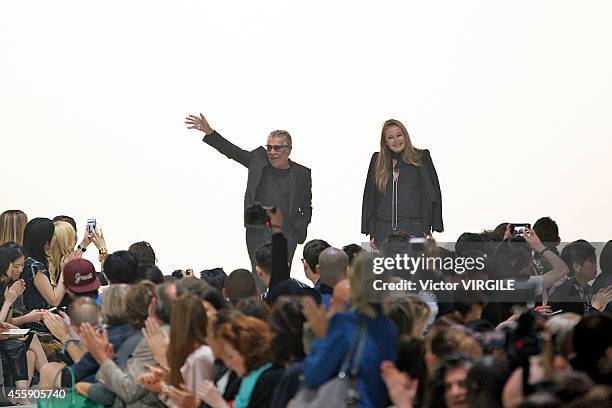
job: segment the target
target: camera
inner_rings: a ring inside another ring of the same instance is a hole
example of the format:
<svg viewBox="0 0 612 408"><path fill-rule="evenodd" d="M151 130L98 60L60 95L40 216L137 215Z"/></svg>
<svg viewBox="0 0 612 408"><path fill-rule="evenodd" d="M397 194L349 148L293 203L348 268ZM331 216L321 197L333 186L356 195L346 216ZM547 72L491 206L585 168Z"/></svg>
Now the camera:
<svg viewBox="0 0 612 408"><path fill-rule="evenodd" d="M244 221L245 227L256 228L261 229L266 228L270 226L270 218L265 210L269 210L272 212L276 212L276 207L264 206L257 202L245 208Z"/></svg>
<svg viewBox="0 0 612 408"><path fill-rule="evenodd" d="M88 234L90 234L91 235L95 233L96 225L97 225L95 217L87 220L87 228Z"/></svg>
<svg viewBox="0 0 612 408"><path fill-rule="evenodd" d="M531 225L528 223L518 223L516 224L511 224L511 235L514 236L522 236L527 230L531 228Z"/></svg>

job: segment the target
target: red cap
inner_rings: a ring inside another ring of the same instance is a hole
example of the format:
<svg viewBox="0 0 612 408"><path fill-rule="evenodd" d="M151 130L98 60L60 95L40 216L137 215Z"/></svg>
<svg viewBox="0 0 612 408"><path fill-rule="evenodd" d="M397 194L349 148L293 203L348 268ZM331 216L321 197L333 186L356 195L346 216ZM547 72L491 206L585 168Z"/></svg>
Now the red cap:
<svg viewBox="0 0 612 408"><path fill-rule="evenodd" d="M94 265L90 261L80 258L71 261L64 265L63 276L64 284L66 288L73 292L78 293L90 292L98 289L101 285L96 273Z"/></svg>

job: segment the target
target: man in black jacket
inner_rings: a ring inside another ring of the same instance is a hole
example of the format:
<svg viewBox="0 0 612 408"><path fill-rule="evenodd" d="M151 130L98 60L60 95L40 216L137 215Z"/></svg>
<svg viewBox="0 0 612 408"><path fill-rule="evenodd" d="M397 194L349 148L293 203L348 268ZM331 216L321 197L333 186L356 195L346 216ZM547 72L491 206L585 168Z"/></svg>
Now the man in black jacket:
<svg viewBox="0 0 612 408"><path fill-rule="evenodd" d="M305 241L312 211L311 170L288 159L292 148L292 142L290 134L286 131L280 130L273 131L268 137L266 147L260 147L250 151L246 151L231 143L212 129L204 116L188 115L185 122L188 128L200 130L206 134L202 140L229 158L248 168L248 178L244 204L245 209L257 202L265 206L274 206L281 209L284 219L283 230L288 242L288 260L292 260L297 244ZM253 272L255 268L255 252L258 247L271 240L271 231L267 229L259 229L247 227L246 232L247 248L251 262ZM257 274L254 274L259 287L261 287Z"/></svg>

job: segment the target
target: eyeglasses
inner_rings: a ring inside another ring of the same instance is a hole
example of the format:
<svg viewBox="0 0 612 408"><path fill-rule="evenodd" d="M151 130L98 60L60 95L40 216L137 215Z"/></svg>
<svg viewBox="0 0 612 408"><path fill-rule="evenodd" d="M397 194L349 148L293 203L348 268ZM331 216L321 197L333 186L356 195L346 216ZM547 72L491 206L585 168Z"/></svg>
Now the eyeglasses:
<svg viewBox="0 0 612 408"><path fill-rule="evenodd" d="M275 152L279 152L288 147L290 146L288 145L266 145L264 146L268 152L275 151Z"/></svg>
<svg viewBox="0 0 612 408"><path fill-rule="evenodd" d="M403 134L398 134L400 135L386 137L386 140L390 142L393 141L397 141L405 139Z"/></svg>

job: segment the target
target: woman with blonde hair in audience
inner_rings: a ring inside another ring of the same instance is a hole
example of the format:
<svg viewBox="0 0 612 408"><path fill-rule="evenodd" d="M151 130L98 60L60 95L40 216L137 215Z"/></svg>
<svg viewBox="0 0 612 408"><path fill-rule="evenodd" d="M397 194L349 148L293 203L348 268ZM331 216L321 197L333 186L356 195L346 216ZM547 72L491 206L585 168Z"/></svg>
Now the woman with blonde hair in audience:
<svg viewBox="0 0 612 408"><path fill-rule="evenodd" d="M58 277L61 273L61 262L64 257L74 251L77 239L74 227L67 222L63 221L54 221L54 234L50 243L49 254L49 273L52 283L56 285Z"/></svg>
<svg viewBox="0 0 612 408"><path fill-rule="evenodd" d="M3 244L7 242L14 242L23 245L23 239L25 227L28 221L27 215L22 210L8 210L0 214L0 244Z"/></svg>

